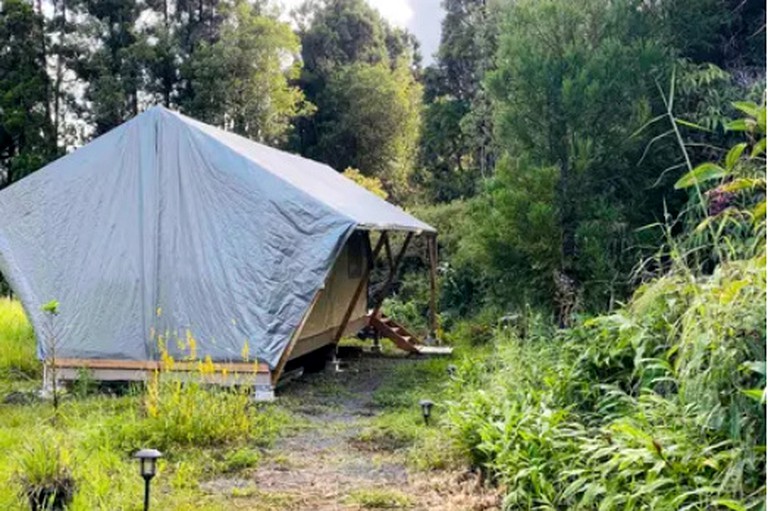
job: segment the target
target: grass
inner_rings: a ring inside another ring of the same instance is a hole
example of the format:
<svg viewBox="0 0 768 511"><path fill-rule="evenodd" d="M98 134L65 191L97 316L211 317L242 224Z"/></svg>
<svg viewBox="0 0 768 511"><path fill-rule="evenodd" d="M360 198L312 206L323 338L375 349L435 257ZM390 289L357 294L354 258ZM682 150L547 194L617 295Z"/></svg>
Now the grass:
<svg viewBox="0 0 768 511"><path fill-rule="evenodd" d="M159 509L272 509L261 495L255 495L262 503L258 504L242 496L236 500L243 505L229 506L230 495L208 495L199 488L201 481L224 474L241 473L259 465L262 447L270 444L291 421L290 412L275 406L254 406L246 393L208 388L159 379L146 387L119 397L82 391L66 394L57 413L49 402L39 400L27 392L40 384L39 364L36 359L34 335L18 301L2 298L0 302L0 386L4 395L20 391L31 397L18 403L0 403L0 509L11 511L29 510L24 492L28 488L58 478L73 478L77 489L70 510L136 510L140 504L143 486L132 452L141 447L150 446L162 449L166 455L160 462L152 504Z"/></svg>
<svg viewBox="0 0 768 511"><path fill-rule="evenodd" d="M6 297L0 297L0 376L6 379L13 378L34 378L40 374L41 365L37 358L34 332L19 302Z"/></svg>
<svg viewBox="0 0 768 511"><path fill-rule="evenodd" d="M367 489L359 489L352 492L345 498L345 503L357 506L364 509L400 509L410 507L412 503L409 497L396 490L380 488L369 488Z"/></svg>
<svg viewBox="0 0 768 511"><path fill-rule="evenodd" d="M141 439L166 438L165 457L160 464L159 490L152 494L159 509L192 509L184 506L186 501L206 502L206 509L227 509L223 495L217 503L198 489L200 481L222 474L241 472L257 465L260 459L259 448L274 439L276 430L280 428L286 415L270 409L249 412L257 419L249 423L248 435L241 438L226 438L209 447L192 445L168 424L146 423L141 417L142 401L140 396L113 397L97 396L64 400L58 415L54 415L50 403L26 405L0 405L0 448L5 454L0 460L0 510L26 510L17 474L26 473L20 461L28 446L35 445L42 430L55 431L58 439L53 445L64 448L69 452L73 474L78 487L72 510L108 510L133 509L141 494L141 480L138 476L136 464L131 455ZM227 417L218 416L219 423L227 423ZM146 430L147 426L164 430Z"/></svg>
<svg viewBox="0 0 768 511"><path fill-rule="evenodd" d="M138 448L150 446L164 451L153 493L153 507L170 510L205 509L285 509L295 507L295 496L261 491L255 486L237 487L210 495L205 485L211 480L246 477L263 462L290 467L289 459L278 452L264 456L264 448L281 435L311 427L304 415L317 408L318 413L343 412L346 401L357 399L343 381L331 373L319 375L297 395L285 395L276 405L254 405L246 392L179 383L162 377L118 397L99 393L87 378L64 395L58 412L26 391L40 385L34 335L18 302L5 299L0 301L0 386L4 394L22 389L30 398L24 402L0 404L0 505L0 510L17 511L27 509L21 475L35 476L29 461L59 460L51 456L32 456L28 453L53 452L66 454L66 466L60 472L73 478L77 488L70 510L137 510L143 484L131 455ZM386 357L392 357L384 379L373 395L373 417L361 417L355 446L387 459L394 455L414 467L426 470L448 466L445 446L438 439L444 432L437 426L425 428L417 401L426 398L441 402L448 359L415 360L395 355L385 345ZM410 500L403 494L374 488L354 491L344 501L359 508L409 508ZM50 476L50 465L37 462L37 473ZM444 409L439 404L434 411L437 420Z"/></svg>

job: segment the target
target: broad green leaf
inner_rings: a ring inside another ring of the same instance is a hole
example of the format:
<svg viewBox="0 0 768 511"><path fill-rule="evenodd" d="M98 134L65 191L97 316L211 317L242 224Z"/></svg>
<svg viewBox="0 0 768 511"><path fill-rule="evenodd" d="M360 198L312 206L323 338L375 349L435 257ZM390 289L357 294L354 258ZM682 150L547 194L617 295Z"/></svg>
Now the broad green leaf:
<svg viewBox="0 0 768 511"><path fill-rule="evenodd" d="M722 506L735 511L747 511L747 508L738 502L734 500L728 499L718 499L713 502L717 505Z"/></svg>
<svg viewBox="0 0 768 511"><path fill-rule="evenodd" d="M745 287L749 285L749 282L745 279L733 281L724 288L720 296L720 304L728 304L732 303L735 298L741 290Z"/></svg>
<svg viewBox="0 0 768 511"><path fill-rule="evenodd" d="M754 158L765 153L766 149L766 138L763 138L756 142L751 152L750 157Z"/></svg>
<svg viewBox="0 0 768 511"><path fill-rule="evenodd" d="M753 218L755 222L765 219L766 213L766 200L764 199L755 206L752 211Z"/></svg>
<svg viewBox="0 0 768 511"><path fill-rule="evenodd" d="M753 118L757 118L760 114L760 107L753 102L748 102L743 101L732 103L733 107Z"/></svg>
<svg viewBox="0 0 768 511"><path fill-rule="evenodd" d="M726 174L725 169L711 162L706 162L701 164L680 178L675 184L675 189L684 189L710 180L723 178Z"/></svg>
<svg viewBox="0 0 768 511"><path fill-rule="evenodd" d="M757 401L764 402L765 390L758 388L754 388L750 389L740 390L743 394Z"/></svg>
<svg viewBox="0 0 768 511"><path fill-rule="evenodd" d="M766 185L765 179L759 178L760 179L750 178L738 178L725 184L721 187L723 191L730 192L737 192L750 189L765 189Z"/></svg>
<svg viewBox="0 0 768 511"><path fill-rule="evenodd" d="M766 361L753 361L751 362L747 362L743 364L744 367L754 372L764 375L766 375Z"/></svg>
<svg viewBox="0 0 768 511"><path fill-rule="evenodd" d="M725 129L728 131L747 131L756 125L755 124L754 120L748 119L738 119L729 122L725 124Z"/></svg>
<svg viewBox="0 0 768 511"><path fill-rule="evenodd" d="M725 165L727 170L732 170L735 166L747 146L746 142L742 142L732 147L727 154L725 160Z"/></svg>

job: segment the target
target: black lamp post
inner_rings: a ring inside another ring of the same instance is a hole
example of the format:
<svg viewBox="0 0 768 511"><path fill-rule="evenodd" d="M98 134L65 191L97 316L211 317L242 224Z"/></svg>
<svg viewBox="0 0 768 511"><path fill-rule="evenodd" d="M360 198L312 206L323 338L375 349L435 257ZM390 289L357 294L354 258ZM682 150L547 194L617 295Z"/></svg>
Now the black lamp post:
<svg viewBox="0 0 768 511"><path fill-rule="evenodd" d="M140 474L143 478L145 482L144 505L144 511L149 511L150 495L150 480L156 475L157 467L157 459L163 456L160 451L153 449L142 449L135 453L133 456L139 460L140 468Z"/></svg>
<svg viewBox="0 0 768 511"><path fill-rule="evenodd" d="M418 403L421 406L423 418L424 418L425 425L429 425L429 419L431 414L431 410L434 404L431 400L422 400Z"/></svg>

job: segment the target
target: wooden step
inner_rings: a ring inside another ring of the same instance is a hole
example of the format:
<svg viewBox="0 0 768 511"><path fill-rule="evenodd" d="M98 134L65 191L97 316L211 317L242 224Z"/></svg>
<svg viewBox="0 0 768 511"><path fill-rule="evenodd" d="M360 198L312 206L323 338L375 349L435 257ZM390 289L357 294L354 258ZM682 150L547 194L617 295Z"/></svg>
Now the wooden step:
<svg viewBox="0 0 768 511"><path fill-rule="evenodd" d="M369 325L377 330L379 334L391 340L398 348L410 353L423 355L444 356L451 355L453 350L451 347L443 346L427 346L420 343L417 337L407 330L404 326L400 325L390 318L382 315L376 317L369 315Z"/></svg>
<svg viewBox="0 0 768 511"><path fill-rule="evenodd" d="M375 317L369 317L369 324L377 330L380 334L389 339L400 349L410 353L418 353L418 347L413 343L411 341L414 337L405 335L399 332L405 330L401 328L389 318Z"/></svg>
<svg viewBox="0 0 768 511"><path fill-rule="evenodd" d="M419 345L417 346L419 354L423 355L438 356L448 356L452 355L453 348L448 346L433 346Z"/></svg>

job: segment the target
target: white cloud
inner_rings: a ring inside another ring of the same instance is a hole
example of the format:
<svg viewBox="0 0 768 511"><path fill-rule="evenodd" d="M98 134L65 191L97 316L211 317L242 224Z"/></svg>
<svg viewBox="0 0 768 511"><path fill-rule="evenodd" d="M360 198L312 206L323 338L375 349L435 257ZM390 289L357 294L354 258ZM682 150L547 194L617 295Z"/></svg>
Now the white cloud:
<svg viewBox="0 0 768 511"><path fill-rule="evenodd" d="M422 44L422 53L425 59L425 63L431 62L433 53L437 50L440 34L440 24L444 13L440 4L440 0L366 0L370 5L378 10L387 21L396 26L405 28L414 33ZM288 12L302 4L305 0L272 0L281 6L284 18L288 20Z"/></svg>
<svg viewBox="0 0 768 511"><path fill-rule="evenodd" d="M414 12L410 5L408 0L369 0L369 3L375 8L392 24L402 27L406 27L413 17Z"/></svg>
<svg viewBox="0 0 768 511"><path fill-rule="evenodd" d="M402 27L406 27L409 21L413 18L414 12L410 5L410 0L367 0L369 4L375 8L392 24ZM304 0L276 0L278 4L282 5L284 14L304 3Z"/></svg>

